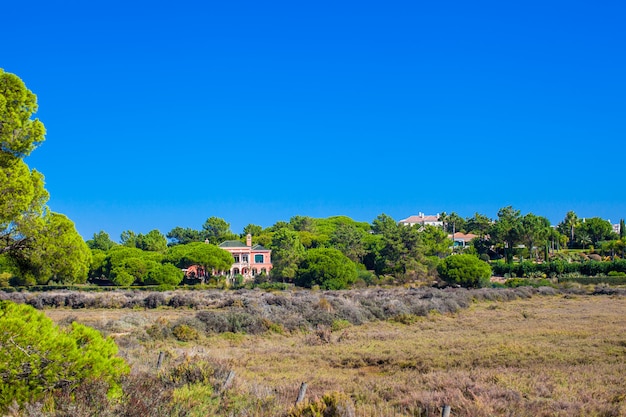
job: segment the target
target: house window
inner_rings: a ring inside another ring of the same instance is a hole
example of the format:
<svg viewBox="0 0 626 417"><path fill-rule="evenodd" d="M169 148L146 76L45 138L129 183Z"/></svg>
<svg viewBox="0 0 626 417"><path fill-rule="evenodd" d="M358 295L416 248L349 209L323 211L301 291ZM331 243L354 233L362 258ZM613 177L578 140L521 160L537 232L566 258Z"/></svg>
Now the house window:
<svg viewBox="0 0 626 417"><path fill-rule="evenodd" d="M264 263L264 258L263 254L256 254L255 253L254 258L255 263Z"/></svg>
<svg viewBox="0 0 626 417"><path fill-rule="evenodd" d="M258 270L256 268L252 268L252 275L254 276L258 275Z"/></svg>
<svg viewBox="0 0 626 417"><path fill-rule="evenodd" d="M237 255L233 255L234 259L235 264L236 263L239 263L240 262L240 258L238 254Z"/></svg>
<svg viewBox="0 0 626 417"><path fill-rule="evenodd" d="M247 263L249 262L249 255L247 254L243 254L242 257L242 262Z"/></svg>

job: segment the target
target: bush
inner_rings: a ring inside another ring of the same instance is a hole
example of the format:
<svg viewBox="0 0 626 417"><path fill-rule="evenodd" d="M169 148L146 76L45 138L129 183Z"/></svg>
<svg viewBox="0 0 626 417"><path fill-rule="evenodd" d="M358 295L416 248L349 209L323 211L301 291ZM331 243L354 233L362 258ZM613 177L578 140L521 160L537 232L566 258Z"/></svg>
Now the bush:
<svg viewBox="0 0 626 417"><path fill-rule="evenodd" d="M117 347L112 339L104 339L100 333L93 329L74 322L68 330L61 329L42 313L27 305L19 305L9 301L0 301L0 373L2 380L0 387L0 414L4 414L14 400L19 404L54 398L54 394L62 390L71 390L88 381L98 380L107 384L109 395L120 394L119 378L130 370L124 361L117 357Z"/></svg>
<svg viewBox="0 0 626 417"><path fill-rule="evenodd" d="M316 399L312 401L306 400L299 404L297 404L288 412L288 417L333 417L350 416L355 414L354 406L352 401L349 396L344 393L336 392L331 392L323 395L321 399Z"/></svg>
<svg viewBox="0 0 626 417"><path fill-rule="evenodd" d="M199 336L197 330L190 326L186 324L178 324L172 328L172 334L180 341L186 342L188 341L197 340Z"/></svg>
<svg viewBox="0 0 626 417"><path fill-rule="evenodd" d="M332 248L316 248L307 251L304 259L299 266L294 283L299 286L310 288L318 286L322 289L333 289L331 290L345 289L355 282L357 278L357 272L356 265L339 250Z"/></svg>
<svg viewBox="0 0 626 417"><path fill-rule="evenodd" d="M437 268L439 275L445 282L462 286L467 288L478 287L482 287L487 285L491 276L491 267L485 262L472 255L460 254L462 255L453 255L448 257L441 262Z"/></svg>

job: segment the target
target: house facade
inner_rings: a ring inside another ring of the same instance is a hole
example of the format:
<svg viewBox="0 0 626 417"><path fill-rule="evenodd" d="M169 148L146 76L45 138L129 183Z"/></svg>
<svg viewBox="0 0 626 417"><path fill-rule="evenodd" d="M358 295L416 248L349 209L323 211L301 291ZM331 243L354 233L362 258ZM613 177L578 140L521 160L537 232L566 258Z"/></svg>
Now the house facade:
<svg viewBox="0 0 626 417"><path fill-rule="evenodd" d="M231 278L241 274L245 280L252 280L256 275L263 274L269 275L272 268L271 254L271 250L267 249L260 244L252 245L252 238L249 233L246 238L246 243L236 240L231 240L225 241L218 245L222 249L229 252L233 255L234 262L228 274Z"/></svg>

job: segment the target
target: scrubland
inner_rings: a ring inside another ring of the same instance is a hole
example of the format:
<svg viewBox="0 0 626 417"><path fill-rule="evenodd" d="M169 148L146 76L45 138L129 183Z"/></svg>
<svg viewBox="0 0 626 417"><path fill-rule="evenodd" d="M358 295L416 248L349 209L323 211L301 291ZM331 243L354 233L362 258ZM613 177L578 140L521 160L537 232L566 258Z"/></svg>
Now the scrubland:
<svg viewBox="0 0 626 417"><path fill-rule="evenodd" d="M132 370L124 382L126 396L115 402L93 395L98 389L97 381L73 394L74 403L56 415L193 416L439 416L443 405L451 406L451 416L626 416L626 292L617 289L580 287L564 291L550 288L482 289L369 289L337 292L307 291L266 292L180 291L165 293L123 292L73 295L68 293L8 295L44 309L46 314L61 325L76 321L92 326L115 339ZM306 402L294 407L302 381L307 383ZM35 403L24 413L36 416L40 409Z"/></svg>

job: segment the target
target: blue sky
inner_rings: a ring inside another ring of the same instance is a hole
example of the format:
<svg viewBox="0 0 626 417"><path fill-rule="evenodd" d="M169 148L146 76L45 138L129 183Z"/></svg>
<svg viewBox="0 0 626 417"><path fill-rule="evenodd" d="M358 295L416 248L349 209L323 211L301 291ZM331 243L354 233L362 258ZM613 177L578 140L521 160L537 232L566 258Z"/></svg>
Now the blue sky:
<svg viewBox="0 0 626 417"><path fill-rule="evenodd" d="M623 156L626 132L626 3L618 1L442 1L201 2L197 1L34 1L3 4L3 39L0 68L18 75L39 98L39 117L48 129L46 142L27 159L29 165L45 174L51 209L71 217L84 239L103 229L116 241L123 230L145 233L155 228L165 233L177 226L199 228L209 216L223 217L237 234L250 222L265 227L298 214L317 217L344 215L367 223L383 212L397 220L419 213L456 212L465 218L477 212L495 218L499 208L507 206L545 216L557 224L572 209L581 217L603 217L615 222L626 216L626 197L623 191Z"/></svg>

